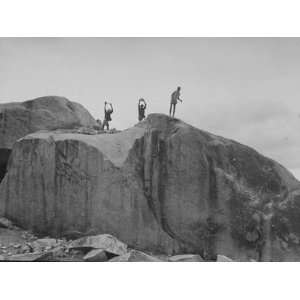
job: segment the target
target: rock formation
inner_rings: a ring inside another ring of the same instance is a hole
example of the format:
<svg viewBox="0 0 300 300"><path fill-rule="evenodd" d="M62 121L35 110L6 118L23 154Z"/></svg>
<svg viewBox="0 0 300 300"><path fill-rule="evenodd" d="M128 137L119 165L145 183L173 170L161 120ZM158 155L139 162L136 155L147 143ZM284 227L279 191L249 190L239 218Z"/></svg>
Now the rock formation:
<svg viewBox="0 0 300 300"><path fill-rule="evenodd" d="M238 143L197 129L181 121L159 114L153 114L135 126L119 133L112 134L90 135L53 132L40 132L28 135L14 144L7 172L0 186L0 213L25 228L56 237L61 237L73 231L83 235L108 233L115 236L137 250L168 254L199 254L206 259L215 260L220 253L236 260L258 260L269 261L300 260L299 242L300 234L300 184L289 172L276 162L261 155L254 150Z"/></svg>
<svg viewBox="0 0 300 300"><path fill-rule="evenodd" d="M14 143L20 138L28 134L41 130L48 130L79 127L82 126L88 127L96 125L96 122L87 110L80 104L72 102L65 98L56 96L46 96L23 102L16 102L4 104L0 104L0 183L6 170L6 166L11 149Z"/></svg>

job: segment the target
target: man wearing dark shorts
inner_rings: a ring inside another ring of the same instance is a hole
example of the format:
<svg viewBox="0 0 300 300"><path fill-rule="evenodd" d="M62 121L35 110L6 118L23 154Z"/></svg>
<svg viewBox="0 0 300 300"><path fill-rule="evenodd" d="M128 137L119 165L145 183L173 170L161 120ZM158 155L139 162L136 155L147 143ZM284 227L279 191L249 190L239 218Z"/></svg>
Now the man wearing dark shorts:
<svg viewBox="0 0 300 300"><path fill-rule="evenodd" d="M172 93L171 96L170 108L169 115L173 117L174 118L176 107L176 105L178 101L182 102L182 100L180 98L180 92L181 88L179 87L177 87L177 90ZM173 114L172 112L173 109Z"/></svg>

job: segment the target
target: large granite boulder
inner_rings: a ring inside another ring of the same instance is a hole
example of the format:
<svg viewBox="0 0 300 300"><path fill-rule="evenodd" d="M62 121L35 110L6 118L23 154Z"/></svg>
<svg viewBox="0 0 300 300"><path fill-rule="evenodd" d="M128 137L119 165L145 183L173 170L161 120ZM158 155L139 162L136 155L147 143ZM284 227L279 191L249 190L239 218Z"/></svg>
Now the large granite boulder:
<svg viewBox="0 0 300 300"><path fill-rule="evenodd" d="M41 130L66 129L83 126L86 127L90 127L96 125L96 122L87 110L79 103L72 102L65 98L56 96L46 96L23 102L16 102L0 104L0 182L4 175L6 170L6 166L13 144L20 138L28 134Z"/></svg>
<svg viewBox="0 0 300 300"><path fill-rule="evenodd" d="M0 186L0 212L18 224L39 233L46 233L56 237L62 236L69 231L82 232L83 236L88 232L112 234L133 248L150 252L168 254L199 253L204 259L217 260L217 254L221 253L236 260L300 260L299 242L300 234L300 184L289 172L276 162L261 155L254 150L238 143L200 130L178 120L159 114L151 114L146 120L131 128L116 134L89 135L42 132L29 135L15 143L6 175Z"/></svg>
<svg viewBox="0 0 300 300"><path fill-rule="evenodd" d="M28 134L41 130L48 130L79 127L84 126L88 127L96 125L96 122L89 112L79 103L69 101L69 100L63 97L53 96L46 96L23 102L15 102L3 104L0 104L0 148L4 148L11 149L15 141Z"/></svg>

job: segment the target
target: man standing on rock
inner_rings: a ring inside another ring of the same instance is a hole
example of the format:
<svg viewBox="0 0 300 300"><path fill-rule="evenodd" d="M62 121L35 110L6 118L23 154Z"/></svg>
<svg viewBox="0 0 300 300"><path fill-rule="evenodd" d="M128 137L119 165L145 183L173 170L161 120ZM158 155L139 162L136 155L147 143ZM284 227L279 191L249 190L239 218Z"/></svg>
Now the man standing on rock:
<svg viewBox="0 0 300 300"><path fill-rule="evenodd" d="M138 107L138 120L141 121L145 118L145 110L147 106L147 105L144 99L142 97L140 100L139 98Z"/></svg>
<svg viewBox="0 0 300 300"><path fill-rule="evenodd" d="M172 93L171 98L170 108L169 115L173 117L174 118L176 107L177 101L183 102L182 101L180 98L180 93L181 87L177 87L177 90ZM173 112L172 114L172 110L173 108Z"/></svg>
<svg viewBox="0 0 300 300"><path fill-rule="evenodd" d="M102 127L103 131L104 130L106 125L107 129L108 131L109 129L109 121L113 120L111 119L111 115L113 112L113 108L112 103L109 103L105 101L104 112L104 119ZM109 106L107 109L107 105L110 105L110 109Z"/></svg>

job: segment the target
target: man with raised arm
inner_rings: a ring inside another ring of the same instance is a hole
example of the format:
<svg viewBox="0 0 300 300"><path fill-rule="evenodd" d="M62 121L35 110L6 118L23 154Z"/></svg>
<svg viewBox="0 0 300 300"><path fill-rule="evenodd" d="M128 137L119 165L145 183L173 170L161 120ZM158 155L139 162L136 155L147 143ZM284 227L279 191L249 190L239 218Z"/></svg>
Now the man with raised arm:
<svg viewBox="0 0 300 300"><path fill-rule="evenodd" d="M145 118L145 110L147 106L147 105L144 99L142 97L140 100L139 98L138 107L138 120L141 121Z"/></svg>
<svg viewBox="0 0 300 300"><path fill-rule="evenodd" d="M181 87L177 87L177 90L172 93L171 96L170 108L169 115L173 117L174 118L176 107L177 101L183 102L182 101L180 98L180 93ZM173 109L173 113L172 111Z"/></svg>
<svg viewBox="0 0 300 300"><path fill-rule="evenodd" d="M106 125L107 129L108 131L109 129L109 121L113 120L111 119L111 115L113 112L113 108L112 103L109 103L105 101L104 110L104 119L102 127L103 131L104 130Z"/></svg>

